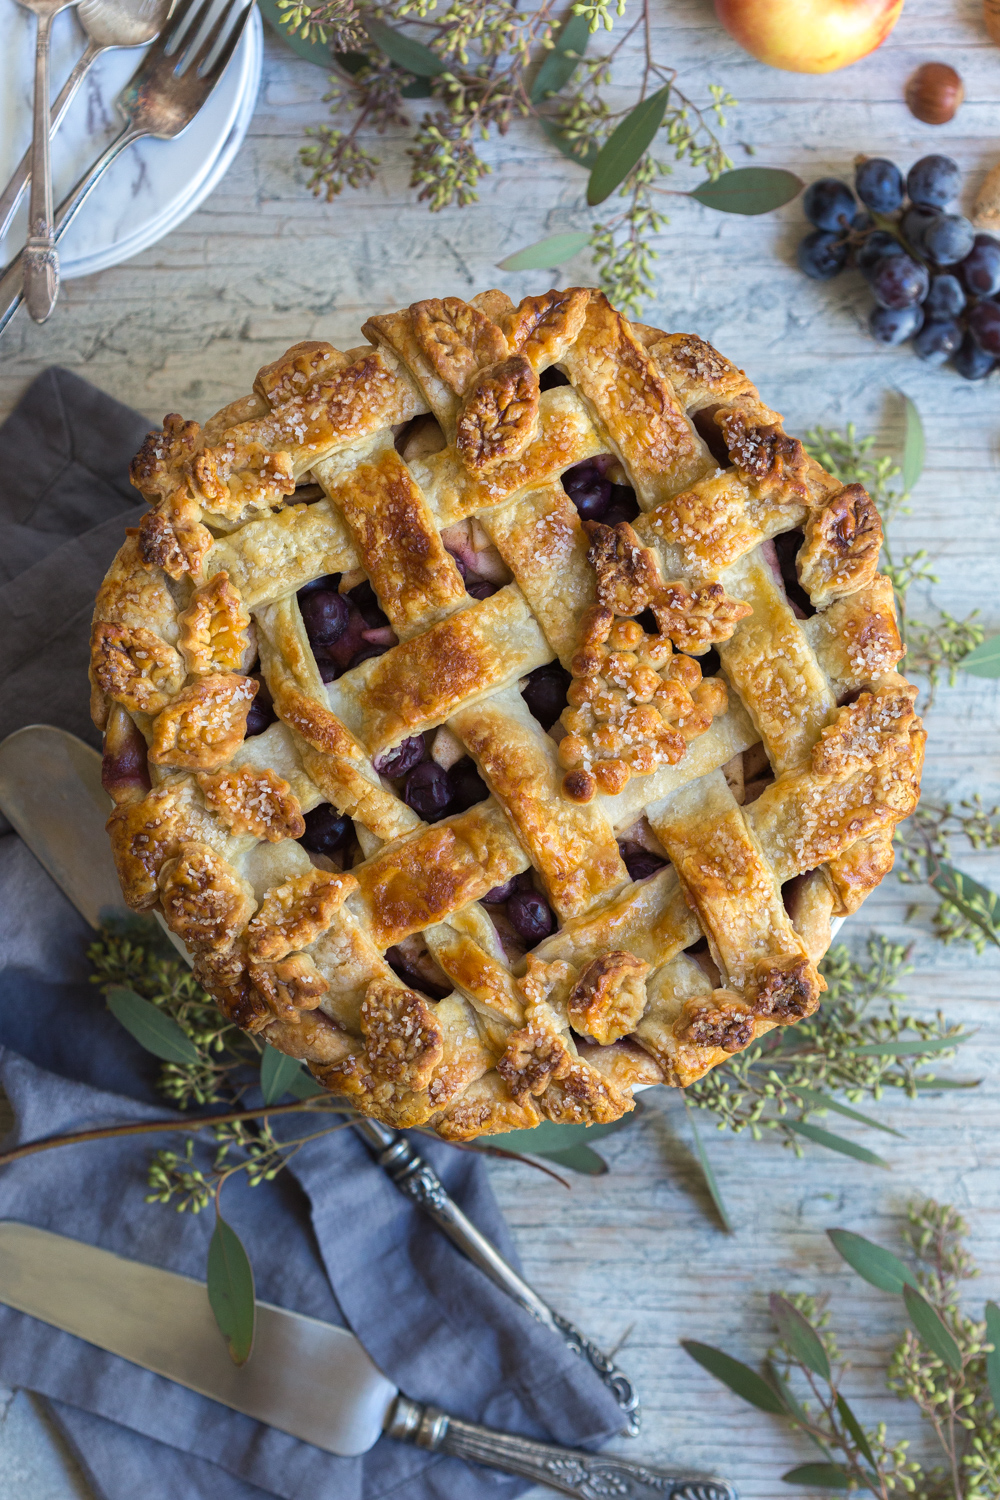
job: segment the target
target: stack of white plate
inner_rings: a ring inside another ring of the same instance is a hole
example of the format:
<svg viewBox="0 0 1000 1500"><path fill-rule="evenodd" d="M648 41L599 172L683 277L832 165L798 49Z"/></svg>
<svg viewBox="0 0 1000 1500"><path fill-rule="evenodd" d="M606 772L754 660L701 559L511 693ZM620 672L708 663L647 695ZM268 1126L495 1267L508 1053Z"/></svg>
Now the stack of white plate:
<svg viewBox="0 0 1000 1500"><path fill-rule="evenodd" d="M60 244L61 271L66 279L88 274L129 259L169 233L200 205L228 169L247 131L259 88L262 60L262 26L255 9L223 79L187 130L173 141L143 140L126 150L106 174ZM143 48L110 50L96 61L52 143L54 193L57 204L122 127L114 101L141 61ZM0 190L6 183L30 142L36 18L13 0L0 0ZM72 7L54 18L51 75L54 98L87 42ZM0 265L9 261L25 242L28 197L27 193L4 241L0 241Z"/></svg>

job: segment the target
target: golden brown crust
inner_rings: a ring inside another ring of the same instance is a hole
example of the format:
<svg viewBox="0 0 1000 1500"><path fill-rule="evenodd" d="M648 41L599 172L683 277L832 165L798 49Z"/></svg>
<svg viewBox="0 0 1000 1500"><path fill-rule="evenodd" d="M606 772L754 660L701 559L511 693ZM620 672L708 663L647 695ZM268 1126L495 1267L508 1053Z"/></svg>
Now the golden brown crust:
<svg viewBox="0 0 1000 1500"><path fill-rule="evenodd" d="M173 768L214 770L226 764L244 739L249 708L258 690L258 683L251 678L236 674L213 674L202 678L179 693L168 706L160 710L153 724L149 760L155 764Z"/></svg>
<svg viewBox="0 0 1000 1500"><path fill-rule="evenodd" d="M179 646L191 674L197 676L246 670L252 665L253 646L250 626L251 617L239 594L231 585L228 572L220 569L207 584L196 590L187 609L178 616Z"/></svg>
<svg viewBox="0 0 1000 1500"><path fill-rule="evenodd" d="M178 652L151 631L141 627L129 628L118 624L101 622L94 625L91 650L91 670L95 681L110 698L133 712L156 713L178 692L184 679L184 667Z"/></svg>
<svg viewBox="0 0 1000 1500"><path fill-rule="evenodd" d="M289 879L267 891L248 928L248 946L251 957L264 960L282 959L294 950L305 948L316 940L329 926L346 897L357 888L357 881L352 874L332 874L315 868L306 874Z"/></svg>
<svg viewBox="0 0 1000 1500"><path fill-rule="evenodd" d="M235 834L249 834L272 843L288 838L299 839L305 831L305 824L298 801L288 782L268 768L258 770L248 766L213 773L200 773L196 779L208 805Z"/></svg>
<svg viewBox="0 0 1000 1500"><path fill-rule="evenodd" d="M540 393L537 375L524 355L515 355L491 367L477 377L458 419L456 446L467 467L475 474L487 472L520 456L532 441L537 427Z"/></svg>
<svg viewBox="0 0 1000 1500"><path fill-rule="evenodd" d="M823 509L811 511L805 524L805 539L797 559L797 569L800 582L817 608L844 594L850 594L870 583L875 576L883 540L881 522L874 503L860 483L844 487Z"/></svg>
<svg viewBox="0 0 1000 1500"><path fill-rule="evenodd" d="M461 397L465 394L479 370L504 359L508 352L506 341L500 329L479 309L454 296L414 303L410 308L415 336L420 347L442 381Z"/></svg>
<svg viewBox="0 0 1000 1500"><path fill-rule="evenodd" d="M360 1110L404 1129L428 1124L453 1141L550 1121L584 1123L619 1119L640 1083L687 1085L752 1041L814 1012L832 914L853 910L891 865L893 826L915 806L924 738L904 679L890 581L877 575L879 521L867 494L824 474L738 368L699 338L628 323L599 292L572 287L513 302L502 292L427 300L364 325L372 347L341 352L320 340L300 343L259 371L253 389L199 425L172 415L145 443L132 472L152 508L114 560L95 607L91 677L94 718L106 731L104 778L117 804L108 827L125 895L135 908L157 906L196 956L196 972L234 1022L298 1059ZM492 794L465 812L426 826L375 766L385 752L416 735L450 777L466 748ZM367 578L390 625L348 628L383 653L323 680L334 647L314 654L297 594L332 573L349 592ZM633 487L642 513L633 525L582 525L565 471L591 458L612 482ZM531 868L562 925L525 956L496 890ZM302 810L324 800L355 821L333 856L306 852ZM771 539L804 527L798 574L817 611L798 619ZM279 722L244 739L256 656ZM558 683L554 658L571 672L567 707L546 734ZM723 673L702 679L697 656L716 646ZM385 955L398 943L413 987L397 981ZM539 374L556 363L565 380L540 393ZM704 934L710 951L696 963L686 953ZM408 422L429 411L422 442Z"/></svg>
<svg viewBox="0 0 1000 1500"><path fill-rule="evenodd" d="M158 878L161 908L167 924L190 950L224 951L231 946L250 918L255 906L252 887L238 876L229 864L205 844L188 842L181 845L178 855L161 866Z"/></svg>
<svg viewBox="0 0 1000 1500"><path fill-rule="evenodd" d="M633 1032L642 1016L646 1003L645 977L649 971L649 965L624 951L612 951L593 961L580 976L568 998L568 1016L573 1028L605 1045Z"/></svg>

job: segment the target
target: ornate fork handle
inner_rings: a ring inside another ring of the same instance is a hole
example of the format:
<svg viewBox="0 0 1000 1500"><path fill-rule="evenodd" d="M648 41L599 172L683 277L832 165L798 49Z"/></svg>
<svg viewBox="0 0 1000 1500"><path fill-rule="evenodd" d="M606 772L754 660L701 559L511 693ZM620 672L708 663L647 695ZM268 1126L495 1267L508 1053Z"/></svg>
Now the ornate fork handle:
<svg viewBox="0 0 1000 1500"><path fill-rule="evenodd" d="M451 1198L433 1169L403 1136L377 1122L367 1119L354 1122L357 1130L376 1154L376 1159L400 1189L438 1224L456 1246L494 1282L537 1320L562 1336L573 1352L587 1360L613 1394L626 1419L625 1434L637 1436L641 1420L638 1396L627 1376L590 1340L551 1308L508 1263Z"/></svg>
<svg viewBox="0 0 1000 1500"><path fill-rule="evenodd" d="M422 1406L401 1395L395 1402L385 1429L387 1436L525 1477L580 1500L738 1500L737 1492L725 1481L694 1475L672 1474L660 1468L612 1455L593 1454L560 1447L501 1432L453 1418L431 1406Z"/></svg>

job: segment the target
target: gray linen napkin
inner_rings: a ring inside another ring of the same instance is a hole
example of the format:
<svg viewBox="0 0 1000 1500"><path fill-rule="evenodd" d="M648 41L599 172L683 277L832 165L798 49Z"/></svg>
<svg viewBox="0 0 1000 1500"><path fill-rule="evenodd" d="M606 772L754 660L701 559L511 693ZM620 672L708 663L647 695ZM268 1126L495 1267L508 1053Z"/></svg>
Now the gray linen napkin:
<svg viewBox="0 0 1000 1500"><path fill-rule="evenodd" d="M388 1181L350 1130L304 1146L291 1167L272 1183L251 1189L237 1175L226 1187L226 1211L251 1253L260 1297L354 1330L383 1370L407 1393L464 1417L569 1444L593 1444L618 1429L621 1418L610 1395L586 1366L486 1281ZM360 1459L337 1459L9 1309L0 1307L0 1381L42 1392L102 1500L259 1500L262 1492L298 1500L466 1500L472 1492L514 1496L521 1482L384 1440ZM126 466L148 426L142 418L64 371L52 368L35 382L0 434L0 591L0 734L32 721L53 723L95 740L87 713L86 650L91 600L135 510ZM152 1089L157 1065L111 1018L87 978L88 928L16 836L8 831L0 840L0 1081L13 1103L17 1124L9 1144L103 1122L163 1117L169 1113ZM144 1201L149 1152L182 1137L97 1142L31 1157L0 1170L0 1217L31 1222L170 1269L203 1276L212 1214L197 1217ZM466 1212L515 1264L516 1255L479 1160L421 1137L420 1145ZM195 1158L210 1162L210 1140L198 1142ZM307 1120L284 1129L307 1134Z"/></svg>

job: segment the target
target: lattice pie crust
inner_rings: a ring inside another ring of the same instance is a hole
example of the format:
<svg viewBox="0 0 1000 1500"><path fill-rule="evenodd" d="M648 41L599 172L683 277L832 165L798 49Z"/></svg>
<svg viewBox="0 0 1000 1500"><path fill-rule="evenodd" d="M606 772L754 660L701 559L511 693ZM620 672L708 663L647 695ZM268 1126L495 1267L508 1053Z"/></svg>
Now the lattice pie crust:
<svg viewBox="0 0 1000 1500"><path fill-rule="evenodd" d="M308 1065L325 1086L392 1125L428 1124L454 1140L554 1121L608 1121L631 1109L637 1083L687 1084L770 1029L813 1013L824 985L815 966L830 942L830 917L854 911L891 866L893 825L915 807L924 740L910 685L893 669L902 654L889 581L876 572L881 535L877 512L861 486L842 486L808 457L743 373L700 338L628 323L598 291L569 288L513 304L502 292L428 300L365 324L368 345L343 353L322 342L300 343L259 373L253 391L200 426L170 415L135 460L132 478L152 507L117 555L99 594L93 628L93 716L106 733L105 781L117 804L108 825L124 893L134 909L159 908L227 1016ZM379 650L325 683L304 627L297 591L327 574L345 592L368 579L389 625L370 632ZM470 755L490 795L443 821L423 822L372 762L420 734L442 764ZM560 476L592 458L635 492L634 523L584 523ZM523 873L556 914L554 932L525 953L486 896ZM518 689L528 674L555 660L571 674L568 705L553 733L543 729ZM338 860L305 849L303 815L325 802L354 820L353 852ZM460 559L478 545L501 585L467 593ZM276 721L244 737L256 693L272 697ZM620 851L649 850L642 874L633 881Z"/></svg>

